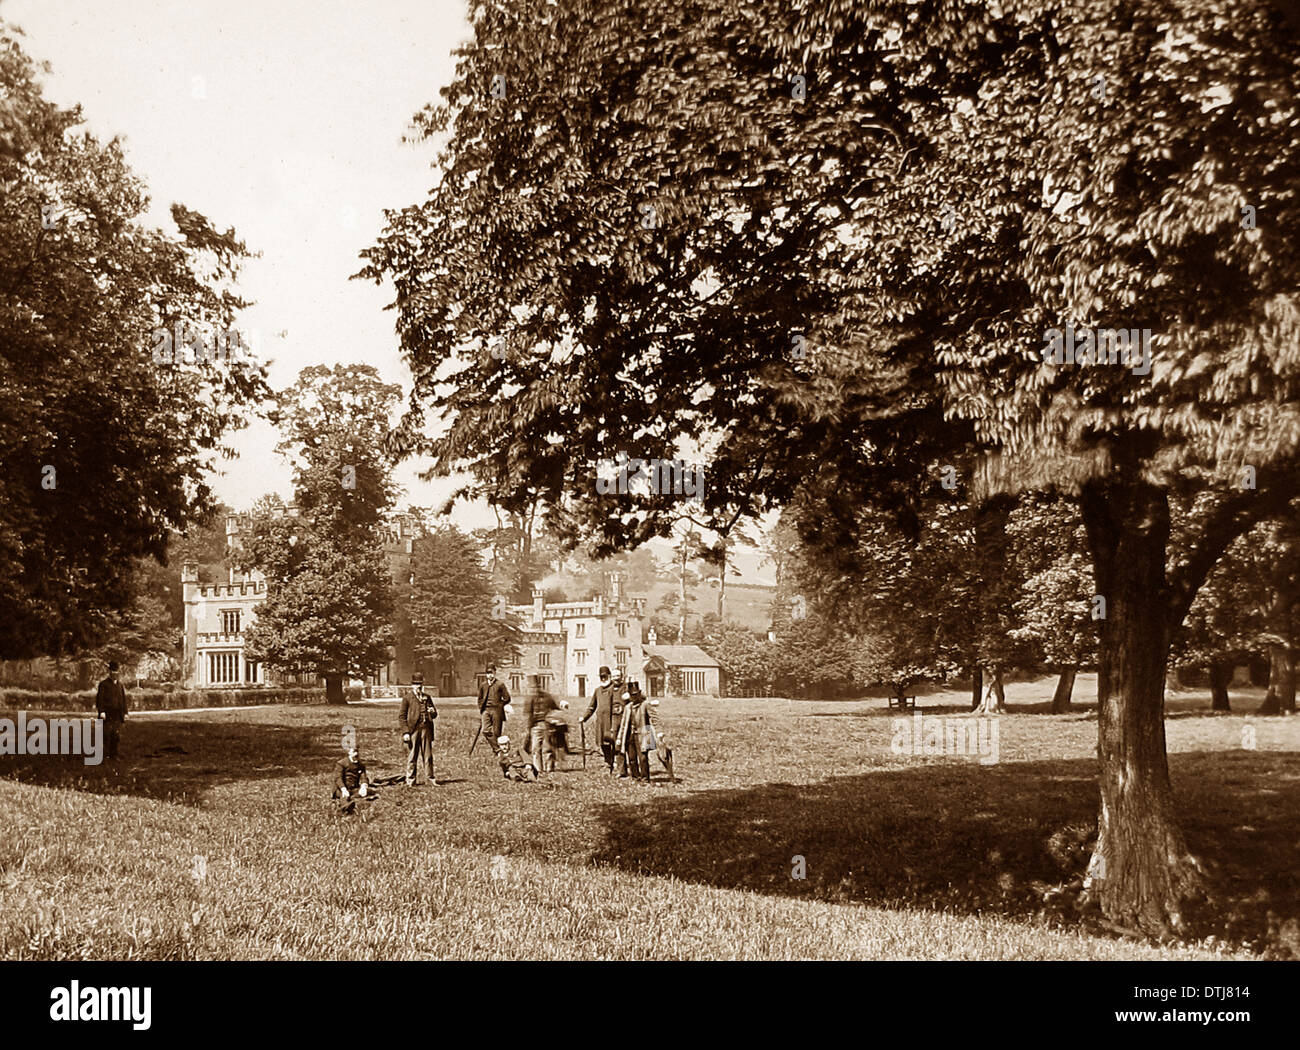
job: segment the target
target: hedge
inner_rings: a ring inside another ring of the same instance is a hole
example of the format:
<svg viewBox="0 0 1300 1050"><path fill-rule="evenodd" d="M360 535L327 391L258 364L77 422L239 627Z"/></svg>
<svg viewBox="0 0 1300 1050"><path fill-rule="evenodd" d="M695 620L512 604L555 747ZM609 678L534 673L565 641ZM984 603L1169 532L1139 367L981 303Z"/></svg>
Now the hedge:
<svg viewBox="0 0 1300 1050"><path fill-rule="evenodd" d="M322 687L271 687L247 689L225 688L165 691L127 688L128 706L130 711L143 711L281 704L325 704L327 691ZM12 688L0 688L0 707L18 710L53 710L62 711L95 710L96 690L74 692L40 691ZM351 700L361 699L362 687L347 687L344 698Z"/></svg>

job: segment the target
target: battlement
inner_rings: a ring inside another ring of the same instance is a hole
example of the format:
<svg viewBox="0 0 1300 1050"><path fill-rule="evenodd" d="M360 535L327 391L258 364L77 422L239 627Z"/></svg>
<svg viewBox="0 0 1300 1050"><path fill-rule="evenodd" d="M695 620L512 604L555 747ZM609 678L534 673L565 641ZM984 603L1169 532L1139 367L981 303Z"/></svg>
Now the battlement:
<svg viewBox="0 0 1300 1050"><path fill-rule="evenodd" d="M209 585L199 586L197 592L200 597L210 597L216 599L258 596L266 593L266 581L251 581L242 583Z"/></svg>

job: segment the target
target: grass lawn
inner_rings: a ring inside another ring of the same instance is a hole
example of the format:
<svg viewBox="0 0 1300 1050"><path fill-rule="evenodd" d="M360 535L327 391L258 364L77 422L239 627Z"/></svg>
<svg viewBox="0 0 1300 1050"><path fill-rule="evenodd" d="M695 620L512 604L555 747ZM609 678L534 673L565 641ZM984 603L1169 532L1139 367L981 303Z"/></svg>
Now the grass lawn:
<svg viewBox="0 0 1300 1050"><path fill-rule="evenodd" d="M540 785L505 782L483 743L466 756L477 714L470 699L440 700L436 758L441 787L389 787L362 815L338 818L327 796L344 723L354 724L372 776L398 773L403 756L393 703L138 714L127 723L119 766L85 767L79 759L0 757L0 958L190 959L334 958L617 959L1095 959L1300 957L1300 720L1209 714L1207 694L1174 694L1167 723L1172 774L1189 840L1216 876L1217 894L1201 941L1162 947L1111 935L1074 903L1095 818L1096 716L1090 704L1062 717L1045 713L1052 681L1009 686L1010 713L999 720L999 761L893 753L894 718L881 700L838 702L767 700L664 701L659 719L672 733L679 783L670 785L657 765L651 787L609 778L595 755L584 773L576 756ZM954 691L921 698L924 716L963 717L968 696ZM1243 712L1259 705L1260 691L1240 691L1233 701ZM1092 700L1094 680L1081 676L1076 697ZM1255 731L1255 749L1241 747L1247 722ZM796 855L804 858L806 879L792 878Z"/></svg>

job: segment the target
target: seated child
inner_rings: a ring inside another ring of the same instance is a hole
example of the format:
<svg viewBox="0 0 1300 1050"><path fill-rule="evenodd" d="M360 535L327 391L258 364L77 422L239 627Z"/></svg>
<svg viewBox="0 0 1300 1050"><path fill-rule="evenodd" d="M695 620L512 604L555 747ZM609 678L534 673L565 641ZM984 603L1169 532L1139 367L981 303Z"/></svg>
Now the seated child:
<svg viewBox="0 0 1300 1050"><path fill-rule="evenodd" d="M336 773L332 797L340 800L340 812L345 813L353 813L357 798L367 802L375 800L379 796L372 788L365 764L360 759L358 748L354 746L348 750L346 758L340 759L336 766Z"/></svg>

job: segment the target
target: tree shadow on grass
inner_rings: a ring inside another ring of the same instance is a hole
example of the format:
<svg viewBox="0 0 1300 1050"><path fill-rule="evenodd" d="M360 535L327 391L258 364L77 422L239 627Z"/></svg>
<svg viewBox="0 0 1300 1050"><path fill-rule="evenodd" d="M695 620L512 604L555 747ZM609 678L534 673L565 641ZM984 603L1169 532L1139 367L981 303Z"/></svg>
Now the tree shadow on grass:
<svg viewBox="0 0 1300 1050"><path fill-rule="evenodd" d="M0 756L0 778L36 785L111 795L132 795L197 806L207 791L223 784L252 785L270 780L319 772L323 795L328 795L333 765L341 755L341 745L332 726L286 727L264 722L252 723L189 717L182 719L128 719L123 731L119 759L86 766L80 756ZM15 718L14 712L0 711L0 717ZM29 720L39 715L29 712Z"/></svg>
<svg viewBox="0 0 1300 1050"><path fill-rule="evenodd" d="M721 887L823 900L1024 916L1042 913L1088 927L1093 920L1077 908L1077 893L1094 837L1097 807L1096 762L1086 759L983 766L960 760L919 760L915 767L879 770L808 785L765 784L746 789L663 793L634 805L608 805L600 814L603 840L592 856L595 863ZM1215 897L1198 931L1287 958L1300 956L1300 755L1290 752L1209 752L1172 754L1171 767L1182 823L1193 851L1207 863L1215 879ZM805 879L796 878L803 857Z"/></svg>

